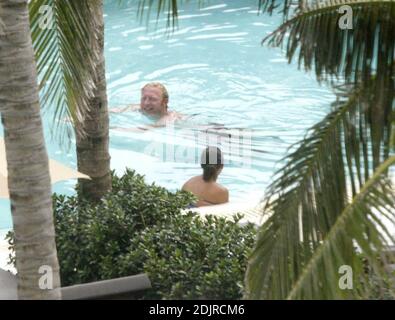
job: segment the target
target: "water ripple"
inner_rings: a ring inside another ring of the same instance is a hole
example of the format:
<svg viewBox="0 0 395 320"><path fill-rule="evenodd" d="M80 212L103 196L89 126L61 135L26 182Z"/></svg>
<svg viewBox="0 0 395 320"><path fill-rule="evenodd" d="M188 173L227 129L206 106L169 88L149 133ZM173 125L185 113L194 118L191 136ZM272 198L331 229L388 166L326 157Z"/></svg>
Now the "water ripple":
<svg viewBox="0 0 395 320"><path fill-rule="evenodd" d="M237 33L225 33L211 34L194 36L186 38L186 40L197 40L206 39L210 39L214 38L214 39L218 38L235 37L245 36L249 34L246 32L239 32Z"/></svg>
<svg viewBox="0 0 395 320"><path fill-rule="evenodd" d="M203 11L214 10L222 8L227 7L227 4L218 4L220 5L215 5L199 9L201 10L199 11Z"/></svg>
<svg viewBox="0 0 395 320"><path fill-rule="evenodd" d="M180 65L176 65L164 68L157 70L156 71L146 75L144 78L148 80L152 80L160 77L166 74L176 71L182 70L186 70L191 71L191 70L201 68L208 67L208 64L178 64Z"/></svg>

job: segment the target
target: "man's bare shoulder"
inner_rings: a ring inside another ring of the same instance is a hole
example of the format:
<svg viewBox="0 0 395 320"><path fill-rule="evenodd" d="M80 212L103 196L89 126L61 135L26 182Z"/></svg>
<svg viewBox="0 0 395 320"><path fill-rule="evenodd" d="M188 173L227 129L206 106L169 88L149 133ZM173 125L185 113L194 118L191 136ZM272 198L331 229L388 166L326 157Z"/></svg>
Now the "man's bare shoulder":
<svg viewBox="0 0 395 320"><path fill-rule="evenodd" d="M136 111L141 109L141 108L140 104L133 104L129 105L129 110L132 111Z"/></svg>
<svg viewBox="0 0 395 320"><path fill-rule="evenodd" d="M186 117L186 116L178 112L174 111L170 111L169 113L172 118L178 119L182 119Z"/></svg>

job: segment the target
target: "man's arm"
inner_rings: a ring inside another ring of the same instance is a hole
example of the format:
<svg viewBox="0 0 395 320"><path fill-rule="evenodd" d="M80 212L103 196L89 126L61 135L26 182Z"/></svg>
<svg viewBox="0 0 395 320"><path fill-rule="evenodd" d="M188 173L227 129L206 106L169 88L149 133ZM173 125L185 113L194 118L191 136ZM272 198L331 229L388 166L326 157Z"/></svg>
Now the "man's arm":
<svg viewBox="0 0 395 320"><path fill-rule="evenodd" d="M109 129L113 129L118 131L133 132L141 132L148 131L148 130L162 127L166 127L167 124L170 123L168 120L164 119L160 119L160 120L153 124L139 125L141 126L130 128L112 127ZM122 112L124 111L119 111Z"/></svg>
<svg viewBox="0 0 395 320"><path fill-rule="evenodd" d="M136 104L132 104L130 105L125 106L127 107L115 108L109 109L109 112L112 113L122 113L126 111L136 111L140 109L140 105Z"/></svg>
<svg viewBox="0 0 395 320"><path fill-rule="evenodd" d="M161 127L163 126L158 126L154 124L152 125L143 125L136 127L129 128L117 127L110 127L111 130L121 131L128 132L143 132L156 128Z"/></svg>
<svg viewBox="0 0 395 320"><path fill-rule="evenodd" d="M113 130L127 132L143 132L148 130L148 128L138 127L127 128L119 127L110 127L110 130Z"/></svg>

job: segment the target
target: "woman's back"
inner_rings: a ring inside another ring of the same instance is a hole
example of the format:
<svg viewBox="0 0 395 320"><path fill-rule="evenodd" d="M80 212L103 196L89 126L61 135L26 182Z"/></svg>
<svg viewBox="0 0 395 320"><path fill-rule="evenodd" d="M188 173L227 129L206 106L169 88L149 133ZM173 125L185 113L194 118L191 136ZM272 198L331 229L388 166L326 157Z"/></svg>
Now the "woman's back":
<svg viewBox="0 0 395 320"><path fill-rule="evenodd" d="M228 202L229 198L229 193L227 189L214 181L206 182L202 176L197 176L190 179L186 182L182 188L182 190L188 191L194 194L198 199L196 206L200 207L201 206L220 204Z"/></svg>

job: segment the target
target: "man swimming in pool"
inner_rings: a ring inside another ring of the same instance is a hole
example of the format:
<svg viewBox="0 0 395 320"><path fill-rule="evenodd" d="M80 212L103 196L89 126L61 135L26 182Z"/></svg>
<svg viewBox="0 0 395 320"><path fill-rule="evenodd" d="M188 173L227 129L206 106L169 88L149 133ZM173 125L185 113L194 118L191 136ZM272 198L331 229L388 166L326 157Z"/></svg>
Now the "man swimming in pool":
<svg viewBox="0 0 395 320"><path fill-rule="evenodd" d="M109 112L119 113L127 111L139 111L156 121L154 124L137 128L141 130L146 130L150 128L163 127L169 124L172 124L179 120L183 119L182 115L174 111L169 111L168 109L169 95L167 90L163 84L156 82L146 84L141 91L141 99L139 105L129 105L125 108L119 109L113 109ZM134 130L136 129L131 129L123 128L126 130ZM122 129L121 127L116 129Z"/></svg>
<svg viewBox="0 0 395 320"><path fill-rule="evenodd" d="M143 125L131 128L113 127L110 128L119 131L123 131L140 132L155 128L168 126L176 124L180 127L184 126L184 128L192 129L220 135L222 130L228 130L222 124L210 123L207 125L192 124L187 121L187 116L168 109L169 95L167 90L164 85L158 82L147 83L143 88L142 87L140 104L129 105L123 108L115 108L108 110L112 113L122 113L128 111L139 111L156 122L150 125ZM230 135L225 132L226 136Z"/></svg>

